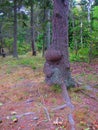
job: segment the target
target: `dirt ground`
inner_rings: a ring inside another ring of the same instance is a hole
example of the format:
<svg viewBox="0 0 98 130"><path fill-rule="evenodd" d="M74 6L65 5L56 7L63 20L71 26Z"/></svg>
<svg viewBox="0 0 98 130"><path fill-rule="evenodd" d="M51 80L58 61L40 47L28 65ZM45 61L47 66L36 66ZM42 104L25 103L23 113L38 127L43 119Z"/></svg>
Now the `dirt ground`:
<svg viewBox="0 0 98 130"><path fill-rule="evenodd" d="M49 87L45 84L44 79L44 75L42 69L43 68L35 69L35 70L29 67L20 65L16 66L10 68L10 66L6 64L2 65L4 66L0 66L0 130L71 130L68 120L67 116L69 112L67 108L61 109L63 110L54 110L55 107L65 104L65 102L62 97L60 88ZM94 62L90 64L81 62L81 63L75 62L77 63L71 63L71 69L72 75L74 78L79 84L79 88L72 88L69 92L70 97L72 102L75 107L75 110L73 111L73 115L75 122L76 126L76 130L98 130L98 62L94 60Z"/></svg>

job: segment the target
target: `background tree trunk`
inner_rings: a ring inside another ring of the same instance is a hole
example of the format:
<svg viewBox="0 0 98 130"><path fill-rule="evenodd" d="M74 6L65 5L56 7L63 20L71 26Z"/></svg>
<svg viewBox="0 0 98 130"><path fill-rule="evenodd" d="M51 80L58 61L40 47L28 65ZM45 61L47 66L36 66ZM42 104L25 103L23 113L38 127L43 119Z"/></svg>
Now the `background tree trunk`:
<svg viewBox="0 0 98 130"><path fill-rule="evenodd" d="M43 42L42 53L42 57L44 57L46 46L46 8L44 6L43 13Z"/></svg>
<svg viewBox="0 0 98 130"><path fill-rule="evenodd" d="M47 9L46 12L47 20L46 33L46 40L47 50L50 46L50 41L51 37L50 30L50 9Z"/></svg>
<svg viewBox="0 0 98 130"><path fill-rule="evenodd" d="M47 50L45 55L46 61L44 68L44 72L46 76L46 81L49 85L56 84L62 84L62 81L64 81L67 87L74 86L75 86L75 83L71 76L70 69L69 57L68 52L68 20L69 8L69 4L68 0L65 0L64 2L60 0L54 0L54 4L53 21L53 28L52 39L52 43L49 49Z"/></svg>
<svg viewBox="0 0 98 130"><path fill-rule="evenodd" d="M2 23L0 23L0 55L1 55L2 43Z"/></svg>
<svg viewBox="0 0 98 130"><path fill-rule="evenodd" d="M83 47L83 29L82 31L83 27L83 23L81 18L80 22L80 26L81 30L80 30L81 42L81 47Z"/></svg>
<svg viewBox="0 0 98 130"><path fill-rule="evenodd" d="M91 22L91 13L92 3L91 5L92 0L89 0L87 8L88 12L87 18L88 20L89 27L90 35L92 35L92 31ZM93 44L91 39L89 50L89 63L91 63L92 59L92 46Z"/></svg>
<svg viewBox="0 0 98 130"><path fill-rule="evenodd" d="M34 17L33 19L34 15L33 17L34 10L34 6L32 2L31 3L31 41L32 53L33 56L36 56L36 51L35 44L34 31Z"/></svg>
<svg viewBox="0 0 98 130"><path fill-rule="evenodd" d="M17 0L14 0L14 37L13 50L13 57L18 57L17 48Z"/></svg>

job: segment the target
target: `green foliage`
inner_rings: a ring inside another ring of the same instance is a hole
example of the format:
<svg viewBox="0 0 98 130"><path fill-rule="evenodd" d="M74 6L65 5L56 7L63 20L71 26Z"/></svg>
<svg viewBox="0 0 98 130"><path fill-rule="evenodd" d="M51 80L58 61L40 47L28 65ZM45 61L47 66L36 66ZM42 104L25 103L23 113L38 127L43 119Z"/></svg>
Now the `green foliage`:
<svg viewBox="0 0 98 130"><path fill-rule="evenodd" d="M70 52L70 61L81 61L79 62L83 61L88 62L88 58L89 48L80 48L78 51L77 55L76 55L74 50L71 49Z"/></svg>
<svg viewBox="0 0 98 130"><path fill-rule="evenodd" d="M75 7L71 8L71 13L70 17L71 15L69 22L69 43L70 49L72 49L70 53L71 53L70 56L70 60L73 61L88 61L88 59L93 58L98 56L98 45L97 47L98 41L98 23L97 25L98 21L98 6L92 6L90 18L91 18L91 23L88 23L87 17L88 17L87 9L86 11L84 8L86 5L85 1L81 1L84 2L80 4L80 8ZM82 21L82 26L81 24ZM82 36L82 41L81 39Z"/></svg>
<svg viewBox="0 0 98 130"><path fill-rule="evenodd" d="M13 38L5 38L4 41L4 45L7 49L8 47L9 53L12 53L12 50Z"/></svg>
<svg viewBox="0 0 98 130"><path fill-rule="evenodd" d="M76 61L80 62L86 60L84 58L80 58L79 56L74 54L70 54L70 61Z"/></svg>
<svg viewBox="0 0 98 130"><path fill-rule="evenodd" d="M18 63L24 65L25 66L29 66L33 67L34 63L33 58L31 61L31 58L29 59L30 58L26 59L28 58L23 58L20 60L19 58Z"/></svg>
<svg viewBox="0 0 98 130"><path fill-rule="evenodd" d="M18 41L18 53L21 54L26 54L29 50L30 52L31 46L31 45L27 43L24 42L22 43ZM13 38L5 38L4 41L4 47L8 48L10 54L11 52L12 54L13 48Z"/></svg>
<svg viewBox="0 0 98 130"><path fill-rule="evenodd" d="M44 62L44 59L40 56L34 57L25 55L25 56L20 58L17 60L17 64L26 65L24 66L29 66L33 69L39 68L43 66Z"/></svg>
<svg viewBox="0 0 98 130"><path fill-rule="evenodd" d="M37 41L37 43L36 43L38 51L41 51L42 49L43 44L43 40L44 34L42 32L39 36L38 34Z"/></svg>
<svg viewBox="0 0 98 130"><path fill-rule="evenodd" d="M78 50L78 53L79 57L87 57L89 52L89 48L82 48Z"/></svg>
<svg viewBox="0 0 98 130"><path fill-rule="evenodd" d="M49 0L40 0L41 1L39 5L41 9L42 7L42 9L45 8L52 8L53 6L51 1ZM38 0L38 1L39 1L39 0Z"/></svg>
<svg viewBox="0 0 98 130"><path fill-rule="evenodd" d="M93 44L92 49L92 58L94 58L98 57L98 48L97 44Z"/></svg>
<svg viewBox="0 0 98 130"><path fill-rule="evenodd" d="M93 10L93 18L97 20L98 20L98 6L95 6Z"/></svg>
<svg viewBox="0 0 98 130"><path fill-rule="evenodd" d="M56 85L51 86L52 91L56 92L57 93L61 93L61 89L60 85L54 84Z"/></svg>
<svg viewBox="0 0 98 130"><path fill-rule="evenodd" d="M30 54L26 53L28 54L19 56L18 60L17 58L13 58L9 56L6 58L1 62L0 63L2 63L2 65L6 64L12 68L13 67L15 67L19 65L20 66L21 65L25 66L29 66L30 67L34 70L38 68L42 68L45 61L44 62L44 58L42 58L42 56L38 54L38 56L36 57L32 57Z"/></svg>
<svg viewBox="0 0 98 130"><path fill-rule="evenodd" d="M18 42L18 54L21 54L19 55L24 54L26 54L29 50L30 52L31 45L27 43L22 42L24 43L22 43Z"/></svg>
<svg viewBox="0 0 98 130"><path fill-rule="evenodd" d="M98 41L98 6L96 6L98 2L95 0L96 4L92 6L91 13L91 23L92 33L90 30L90 25L88 24L87 17L87 10L85 10L86 2L85 0L79 1L77 2L72 0L70 4L71 4L70 9L69 29L69 43L70 49L73 49L69 52L71 53L70 56L71 61L87 61L88 57L89 57L90 47L91 46L92 53L92 57L94 57L98 56L98 45L97 47ZM34 22L35 36L38 36L36 34L40 33L37 38L35 37L37 51L42 51L43 46L45 38L44 39L45 33L45 28L48 21L46 20L45 22L45 18L44 13L45 9L51 9L51 15L53 10L53 7L52 2L48 0L28 0L22 1L18 0L17 3L18 7L21 9L22 6L25 7L26 11L30 11L31 4L33 3L34 7ZM8 48L9 52L12 53L13 49L13 2L7 1L9 0L3 0L5 1L1 1L0 8L1 9L0 12L1 14L3 11L3 15L0 16L0 21L1 31L4 42L4 47ZM31 50L30 39L30 14L26 14L25 12L18 11L17 17L18 19L18 37L17 35L18 40L17 44L18 48L18 53L21 54L25 54L29 51ZM82 23L82 33L81 30L81 21ZM76 5L76 4L81 4L77 6ZM82 37L82 42L81 39L81 35Z"/></svg>

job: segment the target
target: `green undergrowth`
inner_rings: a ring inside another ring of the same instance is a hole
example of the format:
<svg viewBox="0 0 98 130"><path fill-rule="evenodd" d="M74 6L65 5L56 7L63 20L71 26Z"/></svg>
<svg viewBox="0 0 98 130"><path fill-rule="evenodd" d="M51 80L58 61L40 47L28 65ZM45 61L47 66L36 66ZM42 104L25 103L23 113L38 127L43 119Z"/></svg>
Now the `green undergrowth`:
<svg viewBox="0 0 98 130"><path fill-rule="evenodd" d="M90 54L89 50L90 52L89 48L85 47L86 48L81 48L77 50L77 53L75 50L69 49L70 54L69 52L70 60L70 61L74 62L74 61L78 62L76 61L81 62L88 62L88 64L90 59L89 55L90 57L89 52ZM91 59L97 58L98 57L98 53L97 49L92 48L94 49L93 50L91 54Z"/></svg>
<svg viewBox="0 0 98 130"><path fill-rule="evenodd" d="M61 93L62 90L61 89L60 85L54 84L56 85L52 85L51 88L51 90L56 93Z"/></svg>
<svg viewBox="0 0 98 130"><path fill-rule="evenodd" d="M35 69L40 68L42 68L44 64L44 58L41 57L41 55L34 56L28 55L21 55L17 58L13 58L12 56L8 56L4 58L0 57L0 64L1 66L6 65L12 67L16 67L21 65L24 66L28 66L35 70Z"/></svg>
<svg viewBox="0 0 98 130"><path fill-rule="evenodd" d="M70 92L78 92L82 90L86 91L84 90L86 90L85 87L72 87L71 89L70 87Z"/></svg>
<svg viewBox="0 0 98 130"><path fill-rule="evenodd" d="M79 52L78 52L77 56L74 51L70 51L70 55L69 53L70 57L70 61L72 62L76 61L77 62L89 62L89 58L87 54L83 53L85 54L83 54Z"/></svg>

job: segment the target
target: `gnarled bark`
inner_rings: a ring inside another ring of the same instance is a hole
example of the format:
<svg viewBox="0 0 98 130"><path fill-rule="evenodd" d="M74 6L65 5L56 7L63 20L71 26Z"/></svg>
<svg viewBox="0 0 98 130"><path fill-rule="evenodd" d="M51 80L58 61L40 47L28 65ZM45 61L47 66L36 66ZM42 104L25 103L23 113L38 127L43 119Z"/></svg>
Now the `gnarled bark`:
<svg viewBox="0 0 98 130"><path fill-rule="evenodd" d="M46 81L49 85L56 84L62 84L62 81L64 81L67 87L74 86L75 86L75 83L71 76L70 69L69 59L68 50L68 10L69 12L68 5L68 0L54 0L54 4L53 21L53 28L52 39L52 43L50 47L46 52L45 56L46 60L46 62L44 66L44 72L46 76Z"/></svg>
<svg viewBox="0 0 98 130"><path fill-rule="evenodd" d="M75 83L71 76L70 69L69 59L68 50L68 13L69 1L67 0L54 0L54 4L53 27L52 39L52 43L50 47L46 52L45 56L46 60L46 62L44 66L44 72L46 76L46 82L50 85L55 84L59 84L61 86L62 90L62 94L64 99L65 99L66 103L67 104L60 107L59 107L60 109L66 107L66 106L70 108L70 113L68 115L68 119L71 126L71 130L75 130L75 122L73 118L72 111L73 113L74 108L73 104L72 104L69 96L67 91L67 87L74 86L75 86Z"/></svg>

